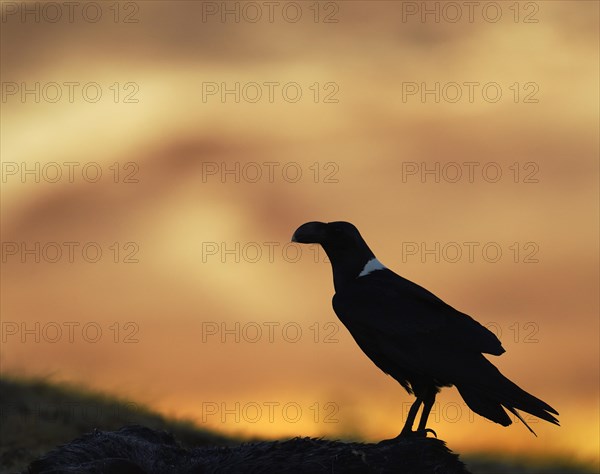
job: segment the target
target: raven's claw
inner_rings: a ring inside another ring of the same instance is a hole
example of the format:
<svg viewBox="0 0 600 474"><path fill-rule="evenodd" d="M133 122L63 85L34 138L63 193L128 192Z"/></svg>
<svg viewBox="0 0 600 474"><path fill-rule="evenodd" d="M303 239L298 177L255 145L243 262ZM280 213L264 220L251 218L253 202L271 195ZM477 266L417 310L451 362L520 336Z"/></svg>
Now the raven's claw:
<svg viewBox="0 0 600 474"><path fill-rule="evenodd" d="M404 431L399 434L396 439L407 437L427 437L428 432L433 434L436 439L438 437L437 436L436 432L432 429L426 428L427 429L412 431Z"/></svg>

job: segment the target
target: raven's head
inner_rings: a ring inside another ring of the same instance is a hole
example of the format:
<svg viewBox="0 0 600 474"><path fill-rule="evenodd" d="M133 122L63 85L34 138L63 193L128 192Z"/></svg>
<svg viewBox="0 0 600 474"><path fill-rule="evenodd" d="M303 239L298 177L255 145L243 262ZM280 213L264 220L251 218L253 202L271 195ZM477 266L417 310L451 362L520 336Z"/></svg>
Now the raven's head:
<svg viewBox="0 0 600 474"><path fill-rule="evenodd" d="M334 279L343 280L357 277L368 262L375 257L355 226L349 222L338 221L329 223L317 222L308 222L299 227L292 236L292 242L307 244L315 243L321 245L332 263L334 274Z"/></svg>
<svg viewBox="0 0 600 474"><path fill-rule="evenodd" d="M313 221L303 224L296 230L292 237L292 242L303 243L307 244L311 243L315 243L323 245L331 244L351 248L364 243L357 228L351 223L342 221L326 223Z"/></svg>

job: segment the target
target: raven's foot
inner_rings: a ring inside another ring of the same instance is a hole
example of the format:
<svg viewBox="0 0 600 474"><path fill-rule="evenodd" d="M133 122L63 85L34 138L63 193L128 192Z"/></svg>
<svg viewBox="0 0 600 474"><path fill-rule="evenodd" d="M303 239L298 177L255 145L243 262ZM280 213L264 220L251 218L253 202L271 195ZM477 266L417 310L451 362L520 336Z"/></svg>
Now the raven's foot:
<svg viewBox="0 0 600 474"><path fill-rule="evenodd" d="M410 430L404 431L394 438L383 440L377 444L388 444L397 442L401 440L421 438L426 438L428 433L432 433L437 439L437 435L435 431L431 429L424 429L422 430L418 430L414 431Z"/></svg>
<svg viewBox="0 0 600 474"><path fill-rule="evenodd" d="M412 437L427 437L427 433L432 433L435 438L437 438L437 434L436 433L433 429L425 428L425 429L413 431L403 431L395 438L398 439Z"/></svg>

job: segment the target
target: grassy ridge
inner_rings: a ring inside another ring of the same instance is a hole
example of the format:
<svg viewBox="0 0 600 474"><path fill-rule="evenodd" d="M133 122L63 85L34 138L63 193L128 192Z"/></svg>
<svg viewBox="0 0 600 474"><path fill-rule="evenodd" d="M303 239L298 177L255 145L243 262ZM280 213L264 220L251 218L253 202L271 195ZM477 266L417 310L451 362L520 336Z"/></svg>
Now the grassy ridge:
<svg viewBox="0 0 600 474"><path fill-rule="evenodd" d="M26 468L28 463L59 445L69 441L95 429L112 431L128 424L139 424L153 429L170 431L181 444L192 446L237 444L239 441L197 428L190 422L170 420L140 405L65 384L57 384L44 380L23 380L4 377L0 379L0 473L13 472Z"/></svg>
<svg viewBox="0 0 600 474"><path fill-rule="evenodd" d="M181 444L191 447L211 445L237 445L241 440L222 436L196 427L193 423L168 419L140 405L66 384L58 384L45 380L24 380L5 377L0 379L0 473L19 472L33 460L58 446L94 430L113 431L129 424L138 424L152 429L170 431ZM582 465L577 462L562 458L546 459L509 458L497 454L481 455L464 454L460 457L474 474L591 474L597 472L597 468Z"/></svg>
<svg viewBox="0 0 600 474"><path fill-rule="evenodd" d="M543 459L523 456L515 457L503 456L496 453L472 455L461 455L461 459L473 474L598 474L597 468L582 463L576 460L559 457Z"/></svg>

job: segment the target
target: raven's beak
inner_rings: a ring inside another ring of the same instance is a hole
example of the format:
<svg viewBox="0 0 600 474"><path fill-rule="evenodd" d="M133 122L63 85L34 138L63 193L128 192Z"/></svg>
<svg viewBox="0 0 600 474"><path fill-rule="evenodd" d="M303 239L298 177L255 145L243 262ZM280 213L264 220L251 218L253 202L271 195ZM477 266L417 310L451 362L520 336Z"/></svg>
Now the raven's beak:
<svg viewBox="0 0 600 474"><path fill-rule="evenodd" d="M321 222L309 222L300 226L294 233L292 237L292 242L308 244L309 243L321 243L325 237L326 231L326 224Z"/></svg>

